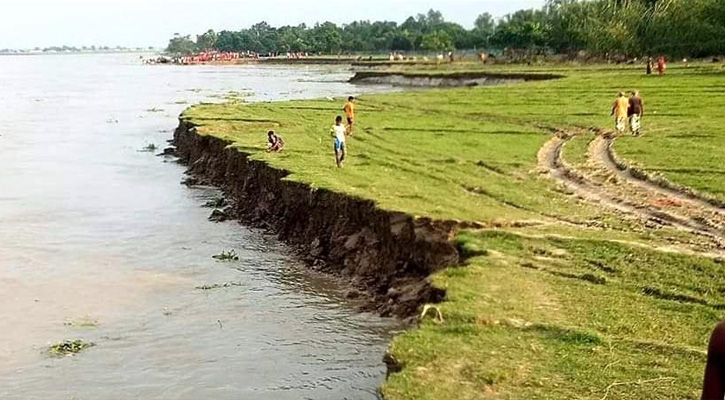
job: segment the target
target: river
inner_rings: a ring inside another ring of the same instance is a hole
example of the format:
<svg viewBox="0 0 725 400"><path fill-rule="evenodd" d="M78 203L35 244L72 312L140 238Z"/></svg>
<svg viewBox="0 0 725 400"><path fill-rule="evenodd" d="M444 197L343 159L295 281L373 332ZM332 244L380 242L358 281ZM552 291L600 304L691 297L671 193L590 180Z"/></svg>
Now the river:
<svg viewBox="0 0 725 400"><path fill-rule="evenodd" d="M384 379L382 356L393 333L403 328L398 322L355 311L333 279L307 271L287 247L269 235L231 222L215 224L207 220L210 210L201 205L220 194L214 188L189 188L180 184L184 168L171 160L141 150L149 144L164 148L183 108L200 101L219 101L228 92L250 93L249 102L357 94L362 90L345 82L351 74L346 67L332 66L143 66L136 54L117 55L0 56L0 334L0 398L5 399L333 399L376 399L376 388ZM48 345L77 338L95 344L77 355L57 358L47 355ZM238 262L219 262L211 256L232 248L241 257ZM388 90L382 87L365 87L367 91Z"/></svg>

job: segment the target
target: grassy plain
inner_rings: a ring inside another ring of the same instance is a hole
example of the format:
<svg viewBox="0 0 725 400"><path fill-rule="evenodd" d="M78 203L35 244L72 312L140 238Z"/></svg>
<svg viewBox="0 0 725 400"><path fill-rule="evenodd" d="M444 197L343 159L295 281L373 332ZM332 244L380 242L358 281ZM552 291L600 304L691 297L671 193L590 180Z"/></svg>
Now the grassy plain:
<svg viewBox="0 0 725 400"><path fill-rule="evenodd" d="M230 139L238 149L273 166L291 171L290 179L376 201L380 207L421 216L479 222L487 228L462 232L457 239L470 256L464 267L450 268L433 277L436 284L447 289L447 301L439 305L445 322L424 321L419 328L394 338L390 353L404 368L391 376L382 389L386 399L483 399L492 398L565 399L688 399L697 397L704 365L704 353L710 329L722 318L725 301L725 267L720 259L671 249L687 247L691 234L664 227L655 228L575 196L569 189L539 173L536 154L555 129L609 128L611 103L618 90L640 89L646 103L643 138L622 137L614 144L620 157L641 168L720 199L725 197L725 70L719 64L672 68L666 76L645 76L642 69L628 66L572 67L490 67L501 72L556 72L567 76L558 80L478 88L422 90L360 97L356 132L348 142L349 159L344 169L335 169L329 130L335 116L341 113L342 99L248 104L238 102L190 107L182 116L199 125L199 133ZM583 164L590 136L584 134L569 142L563 154L568 163ZM288 145L280 154L264 153L267 129L277 130ZM422 73L439 73L439 69L415 67Z"/></svg>

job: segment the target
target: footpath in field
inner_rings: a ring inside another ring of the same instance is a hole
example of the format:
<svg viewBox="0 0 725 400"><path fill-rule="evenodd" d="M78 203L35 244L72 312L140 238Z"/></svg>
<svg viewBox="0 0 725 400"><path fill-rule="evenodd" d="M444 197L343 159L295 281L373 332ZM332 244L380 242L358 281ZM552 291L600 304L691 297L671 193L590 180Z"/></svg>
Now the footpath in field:
<svg viewBox="0 0 725 400"><path fill-rule="evenodd" d="M335 169L329 128L342 109L343 99L278 103L202 105L187 110L183 117L198 125L198 133L232 140L235 148L291 174L286 179L375 201L379 208L438 219L462 221L478 229L461 229L456 240L466 260L464 266L449 268L430 278L447 292L446 301L438 305L444 321L427 318L416 328L393 339L389 357L401 370L392 374L381 389L386 399L573 398L585 399L698 398L709 332L725 310L725 280L722 245L725 153L714 151L725 144L722 89L723 68L703 65L687 69L674 67L666 77L645 77L641 70L628 67L562 68L553 72L567 77L556 80L477 88L418 91L359 98L356 131L348 141L348 159L344 169ZM612 125L608 115L616 91L640 89L647 104L643 137L612 140L592 134ZM286 148L280 153L265 153L265 132L272 128L285 138ZM690 100L700 107L681 107Z"/></svg>

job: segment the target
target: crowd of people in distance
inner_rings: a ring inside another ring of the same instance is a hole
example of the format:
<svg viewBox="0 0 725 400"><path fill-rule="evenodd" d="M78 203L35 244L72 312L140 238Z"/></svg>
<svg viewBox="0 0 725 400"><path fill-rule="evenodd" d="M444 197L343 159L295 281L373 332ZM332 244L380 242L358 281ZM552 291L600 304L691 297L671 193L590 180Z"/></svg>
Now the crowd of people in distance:
<svg viewBox="0 0 725 400"><path fill-rule="evenodd" d="M287 52L286 54L286 58L289 59L303 59L309 57L309 53L305 52L297 51L295 52Z"/></svg>
<svg viewBox="0 0 725 400"><path fill-rule="evenodd" d="M188 65L210 63L233 63L241 59L245 59L258 60L262 57L278 57L280 53L270 53L262 54L250 51L242 52L230 52L208 51L189 55L169 56L162 56L145 59L141 57L143 64L167 64ZM308 56L308 53L297 52L295 53L287 53L287 58L303 58Z"/></svg>
<svg viewBox="0 0 725 400"><path fill-rule="evenodd" d="M389 62L400 61L418 61L418 56L407 56L400 52L390 52L389 55ZM436 62L441 63L447 58L449 62L453 63L455 59L453 51L449 51L446 56L443 53L436 55ZM429 61L428 56L424 56L420 59L425 62Z"/></svg>
<svg viewBox="0 0 725 400"><path fill-rule="evenodd" d="M335 157L335 161L338 168L343 168L347 152L346 142L348 137L353 135L355 119L355 98L350 95L342 110L346 116L347 126L343 125L343 117L340 115L336 116L334 124L330 130L330 134L333 139L333 145ZM278 134L271 129L267 134L268 135L267 146L267 152L281 152L285 144L284 139Z"/></svg>

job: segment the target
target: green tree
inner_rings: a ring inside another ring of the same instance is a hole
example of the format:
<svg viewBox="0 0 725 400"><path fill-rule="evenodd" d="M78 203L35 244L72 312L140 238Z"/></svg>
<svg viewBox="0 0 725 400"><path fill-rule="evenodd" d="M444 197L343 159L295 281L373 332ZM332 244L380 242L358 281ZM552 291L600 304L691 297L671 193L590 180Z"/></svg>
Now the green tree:
<svg viewBox="0 0 725 400"><path fill-rule="evenodd" d="M326 22L322 24L316 24L309 34L309 39L312 51L330 54L338 53L342 47L342 36L341 29L331 22Z"/></svg>
<svg viewBox="0 0 725 400"><path fill-rule="evenodd" d="M190 35L183 36L178 33L176 33L172 39L170 39L169 43L166 49L166 53L181 55L188 55L193 53L196 49L196 43L190 39Z"/></svg>
<svg viewBox="0 0 725 400"><path fill-rule="evenodd" d="M498 25L495 33L491 39L492 43L501 47L511 47L519 49L532 49L538 46L546 46L549 32L546 15L543 11L539 10L530 9L528 10L520 10L512 14L506 16Z"/></svg>
<svg viewBox="0 0 725 400"><path fill-rule="evenodd" d="M454 45L452 39L446 32L442 31L435 31L425 35L423 35L421 44L424 49L432 51L450 51L454 49Z"/></svg>
<svg viewBox="0 0 725 400"><path fill-rule="evenodd" d="M717 55L725 52L725 0L548 0L543 8L516 11L497 22L485 11L477 17L473 29L468 30L457 24L446 21L440 11L432 10L407 18L401 25L388 21L355 21L340 27L330 22L318 24L311 28L304 25L275 28L263 21L246 29L216 33L212 30L197 36L195 42L188 36L174 35L166 51L173 54L186 54L211 48L223 51L250 51L261 52L311 51L332 54L343 52L386 52L392 50L413 51L422 49L434 51L489 47L522 49L531 51L543 49L559 53L575 54L583 50L593 55L612 57L655 55L661 54L680 57Z"/></svg>
<svg viewBox="0 0 725 400"><path fill-rule="evenodd" d="M479 48L487 48L490 44L490 39L495 32L496 27L496 23L491 14L486 12L479 15L476 19L474 24L474 28L470 33L470 38L471 42L469 43L470 47ZM456 46L460 48L462 46Z"/></svg>
<svg viewBox="0 0 725 400"><path fill-rule="evenodd" d="M203 51L207 51L213 49L216 43L218 37L215 31L211 29L201 35L197 35L196 46L198 50Z"/></svg>

